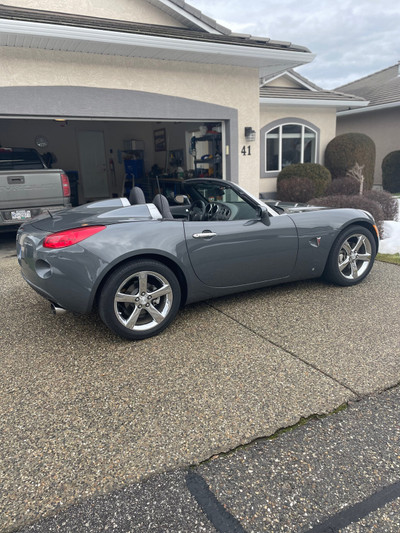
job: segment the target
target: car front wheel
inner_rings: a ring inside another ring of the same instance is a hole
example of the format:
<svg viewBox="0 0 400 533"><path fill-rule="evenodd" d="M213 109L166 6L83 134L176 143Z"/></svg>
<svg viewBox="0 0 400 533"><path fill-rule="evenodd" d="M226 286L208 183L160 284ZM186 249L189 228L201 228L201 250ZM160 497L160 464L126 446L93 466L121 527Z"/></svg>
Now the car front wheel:
<svg viewBox="0 0 400 533"><path fill-rule="evenodd" d="M369 273L373 265L376 254L376 242L371 232L367 229L361 226L352 226L343 232L335 242L329 256L325 272L325 277L330 281L339 285L346 286L354 285L362 281Z"/></svg>
<svg viewBox="0 0 400 533"><path fill-rule="evenodd" d="M144 339L156 335L165 329L175 317L180 307L181 292L179 283L174 273L167 267L158 261L144 260L139 259L126 264L114 271L107 280L101 292L99 300L99 313L102 320L112 331L125 338L132 340Z"/></svg>

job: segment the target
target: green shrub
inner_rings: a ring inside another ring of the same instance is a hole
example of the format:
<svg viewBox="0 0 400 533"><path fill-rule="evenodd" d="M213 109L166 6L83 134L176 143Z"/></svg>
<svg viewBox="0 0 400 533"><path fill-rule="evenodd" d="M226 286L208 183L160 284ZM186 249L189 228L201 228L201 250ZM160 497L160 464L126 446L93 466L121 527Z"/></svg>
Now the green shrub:
<svg viewBox="0 0 400 533"><path fill-rule="evenodd" d="M364 195L355 195L351 196L343 195L335 195L311 199L309 203L313 205L336 208L348 208L359 209L367 211L373 216L381 234L383 230L383 226L384 214L381 205L377 202L365 197Z"/></svg>
<svg viewBox="0 0 400 533"><path fill-rule="evenodd" d="M355 195L359 194L360 190L360 184L355 178L349 177L344 177L342 178L338 178L333 180L327 188L325 192L326 196L339 195Z"/></svg>
<svg viewBox="0 0 400 533"><path fill-rule="evenodd" d="M384 189L393 193L397 193L400 192L400 149L395 151L391 152L385 156L382 162L382 175L383 185Z"/></svg>
<svg viewBox="0 0 400 533"><path fill-rule="evenodd" d="M287 179L279 181L277 185L277 189L278 199L282 201L293 202L307 203L315 194L315 190L314 183L308 178L302 178L295 177Z"/></svg>
<svg viewBox="0 0 400 533"><path fill-rule="evenodd" d="M321 196L325 191L331 180L331 175L328 169L319 164L313 163L299 163L285 166L279 174L277 179L279 184L281 181L293 178L308 178L314 185L314 196Z"/></svg>
<svg viewBox="0 0 400 533"><path fill-rule="evenodd" d="M325 155L325 165L330 171L333 179L341 178L357 163L363 167L364 183L364 189L368 190L372 188L374 179L375 155L376 151L374 142L369 136L359 133L347 133L338 136L331 140L326 148Z"/></svg>
<svg viewBox="0 0 400 533"><path fill-rule="evenodd" d="M398 214L399 206L398 202L389 192L380 190L370 190L365 192L363 196L380 204L382 208L384 216L384 220L396 220Z"/></svg>

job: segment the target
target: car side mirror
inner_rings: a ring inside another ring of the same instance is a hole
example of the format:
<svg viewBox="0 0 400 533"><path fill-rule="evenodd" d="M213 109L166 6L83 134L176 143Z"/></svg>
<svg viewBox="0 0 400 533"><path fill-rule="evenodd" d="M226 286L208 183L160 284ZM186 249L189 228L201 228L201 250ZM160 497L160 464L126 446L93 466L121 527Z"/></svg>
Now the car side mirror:
<svg viewBox="0 0 400 533"><path fill-rule="evenodd" d="M267 208L261 207L261 221L264 225L268 226L271 224L270 219L269 213Z"/></svg>

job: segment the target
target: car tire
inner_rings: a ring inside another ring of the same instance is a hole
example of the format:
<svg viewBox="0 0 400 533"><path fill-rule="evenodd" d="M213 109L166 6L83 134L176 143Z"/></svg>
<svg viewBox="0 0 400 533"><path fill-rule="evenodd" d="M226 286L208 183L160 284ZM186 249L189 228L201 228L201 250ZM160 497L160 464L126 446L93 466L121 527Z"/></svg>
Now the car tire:
<svg viewBox="0 0 400 533"><path fill-rule="evenodd" d="M167 266L157 261L139 259L123 265L115 270L109 277L101 290L98 308L101 319L109 328L120 336L132 340L139 340L148 338L158 334L166 328L175 317L179 309L181 301L181 289L176 276Z"/></svg>
<svg viewBox="0 0 400 533"><path fill-rule="evenodd" d="M328 258L324 274L326 279L338 285L345 286L351 286L360 283L369 273L373 265L377 251L376 242L372 233L366 228L362 226L351 226L341 233L334 243Z"/></svg>

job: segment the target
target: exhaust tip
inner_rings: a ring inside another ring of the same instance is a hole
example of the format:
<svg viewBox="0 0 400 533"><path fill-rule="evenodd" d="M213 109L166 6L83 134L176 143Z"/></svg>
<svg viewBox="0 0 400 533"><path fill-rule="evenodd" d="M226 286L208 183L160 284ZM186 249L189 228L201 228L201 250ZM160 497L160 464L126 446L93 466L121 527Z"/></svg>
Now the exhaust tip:
<svg viewBox="0 0 400 533"><path fill-rule="evenodd" d="M53 314L57 316L65 314L67 311L67 310L53 303L51 303L51 310Z"/></svg>

